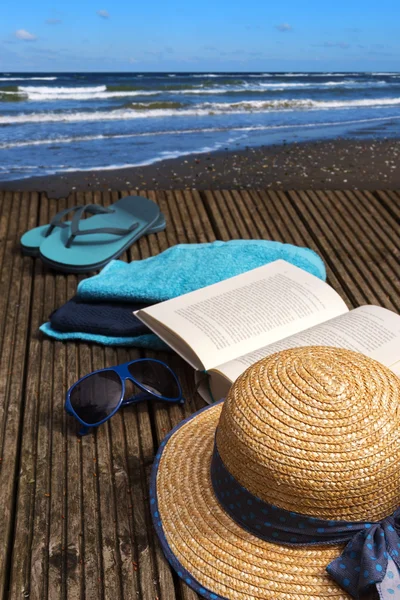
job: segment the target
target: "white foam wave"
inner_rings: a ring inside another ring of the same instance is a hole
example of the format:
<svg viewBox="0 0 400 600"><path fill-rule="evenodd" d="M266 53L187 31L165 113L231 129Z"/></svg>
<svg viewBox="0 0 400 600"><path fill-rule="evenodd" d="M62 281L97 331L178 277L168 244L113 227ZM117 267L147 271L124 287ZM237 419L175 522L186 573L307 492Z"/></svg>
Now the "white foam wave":
<svg viewBox="0 0 400 600"><path fill-rule="evenodd" d="M324 78L329 77L340 77L353 76L360 75L360 73L345 73L341 72L343 73L275 73L274 76L277 77L320 77Z"/></svg>
<svg viewBox="0 0 400 600"><path fill-rule="evenodd" d="M222 75L220 75L212 73L207 73L209 74L193 74L192 77L195 78L215 78L222 77Z"/></svg>
<svg viewBox="0 0 400 600"><path fill-rule="evenodd" d="M274 91L283 91L293 89L310 89L320 90L331 87L342 87L350 89L375 87L377 85L387 85L386 81L363 82L351 79L347 80L342 80L317 83L305 82L295 82L291 83L285 82L274 83L270 82L260 82L255 84L247 83L239 85L230 85L211 87L186 88L170 91L171 94L188 95L207 95L251 92L258 93L265 92L269 90Z"/></svg>
<svg viewBox="0 0 400 600"><path fill-rule="evenodd" d="M0 77L0 81L37 81L41 80L44 81L53 81L59 79L56 77Z"/></svg>
<svg viewBox="0 0 400 600"><path fill-rule="evenodd" d="M99 85L101 86L77 87L60 87L38 86L18 86L20 91L28 94L45 95L65 96L72 95L78 93L92 93L105 92L107 89L105 85Z"/></svg>
<svg viewBox="0 0 400 600"><path fill-rule="evenodd" d="M259 101L241 101L233 103L204 103L197 106L212 111L230 112L240 110L266 111L271 110L291 110L308 108L319 109L345 108L368 107L374 107L393 106L400 105L400 98L363 99L359 99L343 101L318 101L310 99L273 100L269 101L257 100Z"/></svg>
<svg viewBox="0 0 400 600"><path fill-rule="evenodd" d="M365 107L374 107L393 106L400 105L400 98L377 98L375 99L360 99L344 101L311 101L313 106L317 107L326 108L342 108Z"/></svg>
<svg viewBox="0 0 400 600"><path fill-rule="evenodd" d="M73 93L69 95L63 94L58 95L56 94L37 94L32 92L27 94L29 100L34 101L45 101L66 100L73 101L102 100L116 98L143 96L150 96L159 95L160 91L114 91L116 92L106 91L107 92Z"/></svg>
<svg viewBox="0 0 400 600"><path fill-rule="evenodd" d="M258 85L263 88L268 89L312 88L319 89L326 87L337 86L341 86L345 87L348 86L355 87L362 86L360 87L375 85L379 83L387 84L385 81L363 82L356 81L355 79L345 79L345 80L322 82L318 83L307 83L301 82L289 83L285 82L279 83L273 83L269 82L265 83L260 82Z"/></svg>
<svg viewBox="0 0 400 600"><path fill-rule="evenodd" d="M292 100L256 101L244 101L233 103L202 103L186 109L160 109L137 111L126 109L119 109L112 111L80 112L58 112L22 113L15 115L0 115L0 125L42 122L79 122L129 120L149 118L193 116L203 116L233 114L252 112L260 112L304 110L321 110L341 108L346 109L361 107L379 107L400 105L400 98L383 98L381 99L364 99L344 101L315 101L311 99Z"/></svg>

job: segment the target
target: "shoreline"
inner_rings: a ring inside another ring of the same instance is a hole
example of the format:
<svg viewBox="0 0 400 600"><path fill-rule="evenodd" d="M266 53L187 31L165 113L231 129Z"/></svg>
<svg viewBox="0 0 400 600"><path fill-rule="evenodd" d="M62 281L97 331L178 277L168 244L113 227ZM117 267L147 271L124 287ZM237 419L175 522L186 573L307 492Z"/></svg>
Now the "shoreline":
<svg viewBox="0 0 400 600"><path fill-rule="evenodd" d="M277 190L298 189L400 189L400 139L375 140L371 139L355 140L337 139L328 141L291 143L257 147L248 147L202 154L192 154L178 158L156 162L150 165L109 170L77 171L10 181L0 182L0 191L31 191L46 192L49 197L60 198L74 191L141 189L221 189L260 188Z"/></svg>

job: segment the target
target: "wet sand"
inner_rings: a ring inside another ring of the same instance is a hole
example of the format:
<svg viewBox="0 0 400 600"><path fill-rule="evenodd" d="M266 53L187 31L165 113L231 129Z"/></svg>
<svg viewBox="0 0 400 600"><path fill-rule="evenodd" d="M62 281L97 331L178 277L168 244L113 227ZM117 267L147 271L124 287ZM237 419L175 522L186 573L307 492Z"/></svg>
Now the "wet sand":
<svg viewBox="0 0 400 600"><path fill-rule="evenodd" d="M65 197L72 191L152 189L233 189L237 188L294 189L400 189L400 140L336 140L332 141L295 143L253 148L247 147L227 151L195 155L159 162L148 166L114 170L81 171L0 183L0 190L23 190L46 192L51 197Z"/></svg>

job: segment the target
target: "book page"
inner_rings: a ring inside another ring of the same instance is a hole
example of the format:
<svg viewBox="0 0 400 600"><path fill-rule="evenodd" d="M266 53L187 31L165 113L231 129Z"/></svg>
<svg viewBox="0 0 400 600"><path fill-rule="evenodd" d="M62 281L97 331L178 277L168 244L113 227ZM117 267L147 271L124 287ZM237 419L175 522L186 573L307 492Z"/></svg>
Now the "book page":
<svg viewBox="0 0 400 600"><path fill-rule="evenodd" d="M389 368L393 366L393 372L399 372L399 364L395 366L396 361L400 361L400 316L393 312L377 306L363 306L340 316L255 351L223 365L215 369L232 382L250 366L259 360L276 352L290 348L305 346L320 345L344 348L360 352L380 362Z"/></svg>
<svg viewBox="0 0 400 600"><path fill-rule="evenodd" d="M329 285L305 271L283 260L279 260L272 263L216 284L139 311L136 315L196 368L206 370L319 323L344 313L348 310L343 300ZM177 335L192 352L192 356L182 350L182 344L175 343ZM193 352L198 357L198 361L193 361ZM163 326L157 328L157 322Z"/></svg>

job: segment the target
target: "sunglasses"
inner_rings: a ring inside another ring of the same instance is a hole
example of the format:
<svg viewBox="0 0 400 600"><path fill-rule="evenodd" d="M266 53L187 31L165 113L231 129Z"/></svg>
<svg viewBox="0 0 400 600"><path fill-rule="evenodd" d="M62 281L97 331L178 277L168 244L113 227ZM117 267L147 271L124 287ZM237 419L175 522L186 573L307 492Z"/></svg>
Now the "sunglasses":
<svg viewBox="0 0 400 600"><path fill-rule="evenodd" d="M102 369L89 374L78 380L67 392L65 407L66 412L76 418L82 426L79 432L80 436L88 433L90 428L99 426L112 417L121 407L130 405L145 400L154 399L174 403L183 403L182 390L179 382L173 371L164 363L158 360L145 358L131 361L118 366ZM127 390L127 380L133 389L125 397Z"/></svg>

